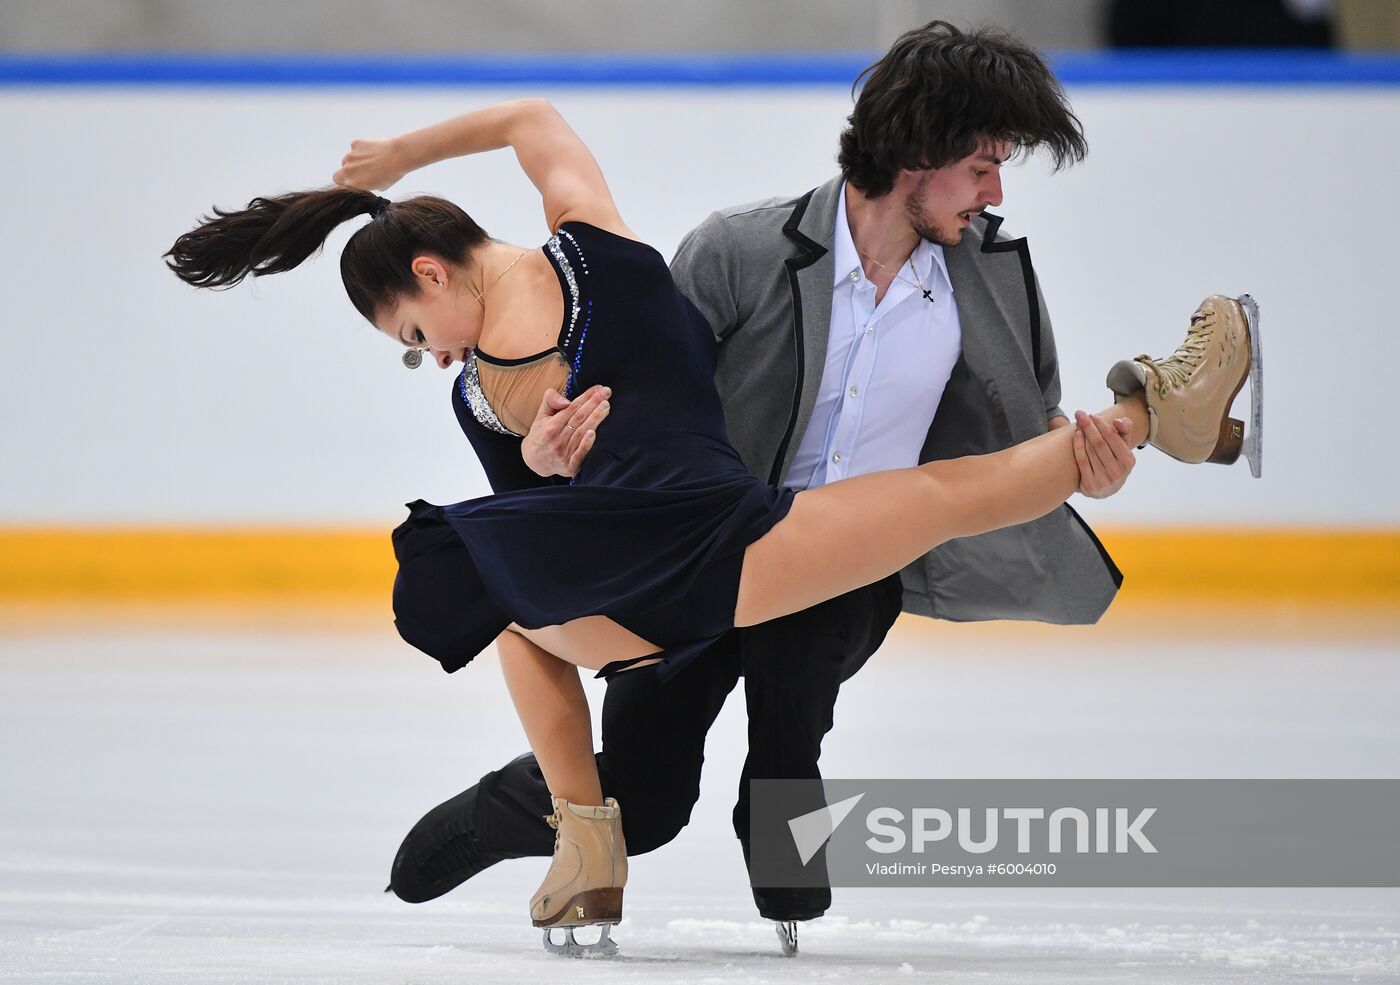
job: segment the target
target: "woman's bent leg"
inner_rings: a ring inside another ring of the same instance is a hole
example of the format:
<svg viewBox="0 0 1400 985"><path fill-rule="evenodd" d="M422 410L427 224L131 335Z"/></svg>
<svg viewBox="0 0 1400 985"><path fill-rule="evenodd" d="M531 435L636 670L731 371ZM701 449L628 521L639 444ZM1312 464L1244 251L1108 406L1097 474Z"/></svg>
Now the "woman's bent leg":
<svg viewBox="0 0 1400 985"><path fill-rule="evenodd" d="M590 716L576 666L552 655L512 628L498 636L497 645L511 696L552 796L553 812L548 821L558 831L551 865L529 906L533 926L549 928L618 923L628 867L619 805L613 800L604 802L592 748Z"/></svg>
<svg viewBox="0 0 1400 985"><path fill-rule="evenodd" d="M577 667L552 655L527 638L508 630L497 639L497 647L504 676L519 718L552 795L574 803L592 805L603 804L603 799L593 751L590 712L581 684Z"/></svg>
<svg viewBox="0 0 1400 985"><path fill-rule="evenodd" d="M575 619L561 625L550 626L529 630L512 626L514 630L529 639L545 652L574 665L596 671L613 662L637 659L661 652L661 648L633 633L606 616L594 615ZM659 661L642 661L633 666L640 667Z"/></svg>
<svg viewBox="0 0 1400 985"><path fill-rule="evenodd" d="M993 454L943 461L856 477L798 493L788 515L745 552L735 615L735 626L755 625L797 611L888 576L945 541L1033 520L1053 510L1077 490L1080 479L1072 445L1077 428L1065 427ZM1101 414L1103 418L1125 417L1133 421L1129 444L1138 445L1147 434L1147 415L1144 401L1135 397Z"/></svg>

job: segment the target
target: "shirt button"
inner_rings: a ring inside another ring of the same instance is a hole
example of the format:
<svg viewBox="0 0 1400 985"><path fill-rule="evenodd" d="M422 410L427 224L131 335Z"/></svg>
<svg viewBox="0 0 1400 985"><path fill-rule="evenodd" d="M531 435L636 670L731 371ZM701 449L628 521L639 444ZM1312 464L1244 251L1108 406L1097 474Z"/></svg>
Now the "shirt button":
<svg viewBox="0 0 1400 985"><path fill-rule="evenodd" d="M856 271L852 271L850 275L850 280L853 282L858 282L860 278L860 274Z"/></svg>
<svg viewBox="0 0 1400 985"><path fill-rule="evenodd" d="M842 460L842 456L840 452L835 452L832 459L834 463L840 463Z"/></svg>
<svg viewBox="0 0 1400 985"><path fill-rule="evenodd" d="M873 334L874 329L873 325L867 325L865 331L866 336Z"/></svg>
<svg viewBox="0 0 1400 985"><path fill-rule="evenodd" d="M856 386L852 386L849 391L850 397L855 398L858 394L858 389Z"/></svg>

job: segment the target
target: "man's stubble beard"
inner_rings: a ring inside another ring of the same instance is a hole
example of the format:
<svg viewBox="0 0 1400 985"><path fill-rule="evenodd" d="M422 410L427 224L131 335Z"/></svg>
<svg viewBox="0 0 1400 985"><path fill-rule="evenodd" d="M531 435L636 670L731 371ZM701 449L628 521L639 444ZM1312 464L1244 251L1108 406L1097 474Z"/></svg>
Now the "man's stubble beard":
<svg viewBox="0 0 1400 985"><path fill-rule="evenodd" d="M960 244L963 230L959 228L951 232L930 221L915 203L921 196L923 188L922 182L906 199L905 208L906 217L914 231L922 238L944 247L954 247Z"/></svg>
<svg viewBox="0 0 1400 985"><path fill-rule="evenodd" d="M955 233L950 233L936 226L925 226L915 224L914 229L924 239L932 242L943 247L957 247L960 243L963 231L959 228Z"/></svg>

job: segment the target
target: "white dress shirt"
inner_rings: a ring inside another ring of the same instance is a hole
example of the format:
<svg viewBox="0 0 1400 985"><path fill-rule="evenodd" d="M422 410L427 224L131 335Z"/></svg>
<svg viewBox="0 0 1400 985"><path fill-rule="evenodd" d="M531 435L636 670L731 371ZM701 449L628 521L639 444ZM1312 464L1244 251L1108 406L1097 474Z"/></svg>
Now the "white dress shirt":
<svg viewBox="0 0 1400 985"><path fill-rule="evenodd" d="M961 352L961 327L942 248L923 239L902 268L877 305L875 285L867 279L847 221L844 184L838 199L833 248L835 268L828 347L816 404L784 483L799 490L848 477L916 464L941 397ZM932 293L932 301L926 299L916 280Z"/></svg>

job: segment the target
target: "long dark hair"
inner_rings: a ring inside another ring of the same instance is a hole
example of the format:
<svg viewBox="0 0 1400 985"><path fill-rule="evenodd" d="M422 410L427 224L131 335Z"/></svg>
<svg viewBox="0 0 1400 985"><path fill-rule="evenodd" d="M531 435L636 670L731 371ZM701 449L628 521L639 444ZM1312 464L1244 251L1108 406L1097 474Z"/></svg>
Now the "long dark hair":
<svg viewBox="0 0 1400 985"><path fill-rule="evenodd" d="M872 198L889 193L899 171L942 167L973 153L980 138L1011 142L1018 151L1046 147L1052 155L1055 169L1083 159L1088 150L1080 122L1070 109L1062 87L1038 52L1010 34L988 27L965 33L945 21L936 20L902 35L879 61L865 69L855 82L864 84L840 141L839 164L845 178Z"/></svg>
<svg viewBox="0 0 1400 985"><path fill-rule="evenodd" d="M253 199L242 211L213 210L214 216L203 216L198 227L180 236L165 255L168 267L182 280L196 287L219 288L234 286L250 274L256 277L290 270L321 249L328 235L338 225L361 214L376 216L351 236L340 257L342 279L352 304L368 321L398 298L415 296L418 289L410 269L414 257L426 254L454 263L465 263L471 250L489 240L485 231L460 208L441 197L421 196L388 204L372 192L336 187Z"/></svg>

